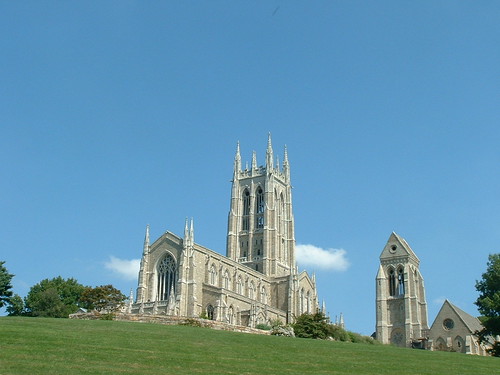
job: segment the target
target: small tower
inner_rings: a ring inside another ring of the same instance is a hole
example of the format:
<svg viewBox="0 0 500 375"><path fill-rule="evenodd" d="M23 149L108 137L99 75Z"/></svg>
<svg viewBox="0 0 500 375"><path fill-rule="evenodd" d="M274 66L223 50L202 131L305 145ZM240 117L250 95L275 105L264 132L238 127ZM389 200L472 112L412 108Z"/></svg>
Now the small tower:
<svg viewBox="0 0 500 375"><path fill-rule="evenodd" d="M376 279L376 337L380 342L405 347L411 346L412 341L417 341L424 338L428 335L428 327L427 308L423 278L419 270L419 259L404 239L393 232L383 250L380 256L380 264Z"/></svg>
<svg viewBox="0 0 500 375"><path fill-rule="evenodd" d="M138 286L136 296L136 302L139 303L147 301L146 293L148 278L149 277L148 272L149 255L150 251L149 225L147 225L146 230L143 248L143 252L140 264L140 269L138 279Z"/></svg>
<svg viewBox="0 0 500 375"><path fill-rule="evenodd" d="M295 267L295 253L294 222L292 208L290 169L286 147L285 150L283 168L274 165L274 157L270 134L269 134L266 152L266 165L258 166L256 152L252 156L251 169L241 170L241 164L240 147L238 142L234 165L231 199L228 221L227 250L227 257L246 265L268 276L282 276L291 274Z"/></svg>

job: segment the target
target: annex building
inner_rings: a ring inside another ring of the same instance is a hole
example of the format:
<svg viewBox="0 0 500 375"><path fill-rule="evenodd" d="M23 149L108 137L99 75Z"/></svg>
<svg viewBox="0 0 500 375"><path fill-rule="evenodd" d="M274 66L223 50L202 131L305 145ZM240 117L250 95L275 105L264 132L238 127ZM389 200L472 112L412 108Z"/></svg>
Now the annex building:
<svg viewBox="0 0 500 375"><path fill-rule="evenodd" d="M475 333L483 328L478 319L463 311L446 300L429 330L427 308L423 276L419 271L420 260L404 238L393 232L389 238L380 256L380 264L376 279L376 339L385 344L392 344L398 346L434 350L459 352L468 354L487 355L488 344L480 343Z"/></svg>
<svg viewBox="0 0 500 375"><path fill-rule="evenodd" d="M242 168L239 142L235 155L229 208L226 257L195 242L193 221L186 221L183 237L167 231L151 244L147 226L141 261L135 302L130 308L130 312L138 314L159 314L189 317L204 317L226 323L254 327L258 324L265 324L277 319L289 324L297 316L305 312L314 313L318 308L318 298L315 280L304 271L299 274L295 256L294 224L290 167L286 146L282 166L275 160L270 135L269 135L264 165L258 166L256 152L252 156L251 167Z"/></svg>

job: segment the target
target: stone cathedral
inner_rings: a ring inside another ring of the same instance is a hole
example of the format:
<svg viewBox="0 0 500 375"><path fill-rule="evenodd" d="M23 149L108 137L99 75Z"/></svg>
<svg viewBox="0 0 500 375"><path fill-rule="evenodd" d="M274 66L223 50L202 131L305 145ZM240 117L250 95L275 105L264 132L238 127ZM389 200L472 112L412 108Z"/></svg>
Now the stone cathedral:
<svg viewBox="0 0 500 375"><path fill-rule="evenodd" d="M131 313L170 315L188 317L204 317L225 323L254 327L258 324L265 324L277 319L289 324L297 316L305 312L314 313L319 308L315 277L311 277L304 271L299 274L295 256L295 245L290 168L286 147L282 167L274 157L271 139L269 135L264 166L258 166L256 155L254 151L250 168L242 169L239 142L235 154L228 223L226 257L194 242L193 222L186 222L183 237L168 231L151 244L147 226L138 280L138 285L135 302L131 307Z"/></svg>

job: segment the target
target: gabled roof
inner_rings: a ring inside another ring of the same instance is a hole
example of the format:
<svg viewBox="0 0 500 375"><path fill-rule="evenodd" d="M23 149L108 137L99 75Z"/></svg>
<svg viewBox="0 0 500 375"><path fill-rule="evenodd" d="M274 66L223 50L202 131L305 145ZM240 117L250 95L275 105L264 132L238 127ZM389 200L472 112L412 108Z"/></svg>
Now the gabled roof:
<svg viewBox="0 0 500 375"><path fill-rule="evenodd" d="M450 307L458 316L470 331L473 333L477 331L479 331L484 328L483 327L478 319L479 318L474 317L457 307L447 300L445 300L444 304L448 303Z"/></svg>
<svg viewBox="0 0 500 375"><path fill-rule="evenodd" d="M392 232L380 256L380 260L383 260L393 258L409 257L411 259L418 265L420 261L409 245L406 240L394 232Z"/></svg>

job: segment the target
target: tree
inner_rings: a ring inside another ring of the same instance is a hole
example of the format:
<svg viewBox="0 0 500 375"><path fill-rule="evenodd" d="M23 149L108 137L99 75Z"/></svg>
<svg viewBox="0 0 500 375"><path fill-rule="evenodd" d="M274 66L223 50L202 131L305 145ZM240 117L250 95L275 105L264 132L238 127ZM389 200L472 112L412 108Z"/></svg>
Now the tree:
<svg viewBox="0 0 500 375"><path fill-rule="evenodd" d="M17 294L16 294L10 298L9 303L6 309L7 312L9 316L18 316L23 315L24 311L24 303L22 298Z"/></svg>
<svg viewBox="0 0 500 375"><path fill-rule="evenodd" d="M476 289L480 294L475 303L478 307L479 312L481 313L482 317L480 318L484 328L479 334L480 339L483 341L495 336L500 335L500 254L490 254L488 260L486 272L482 274L482 279L476 282ZM495 342L491 353L496 356L500 356L500 342Z"/></svg>
<svg viewBox="0 0 500 375"><path fill-rule="evenodd" d="M11 281L14 275L8 273L7 269L4 265L5 261L0 261L0 308L7 304L13 294L11 290L12 288Z"/></svg>
<svg viewBox="0 0 500 375"><path fill-rule="evenodd" d="M85 287L72 278L64 279L60 276L52 279L45 279L36 285L32 286L25 300L26 313L31 316L41 316L48 317L67 318L72 313L78 310L80 303L80 299Z"/></svg>
<svg viewBox="0 0 500 375"><path fill-rule="evenodd" d="M120 291L111 285L106 285L102 286L98 286L94 288L87 287L83 292L80 300L83 306L91 310L94 309L100 312L103 311L110 313L117 311L122 306L124 301L127 297Z"/></svg>
<svg viewBox="0 0 500 375"><path fill-rule="evenodd" d="M325 314L319 311L313 314L309 314L305 313L297 317L296 321L293 325L293 327L296 337L307 338L314 338L325 339L332 335L333 328Z"/></svg>

